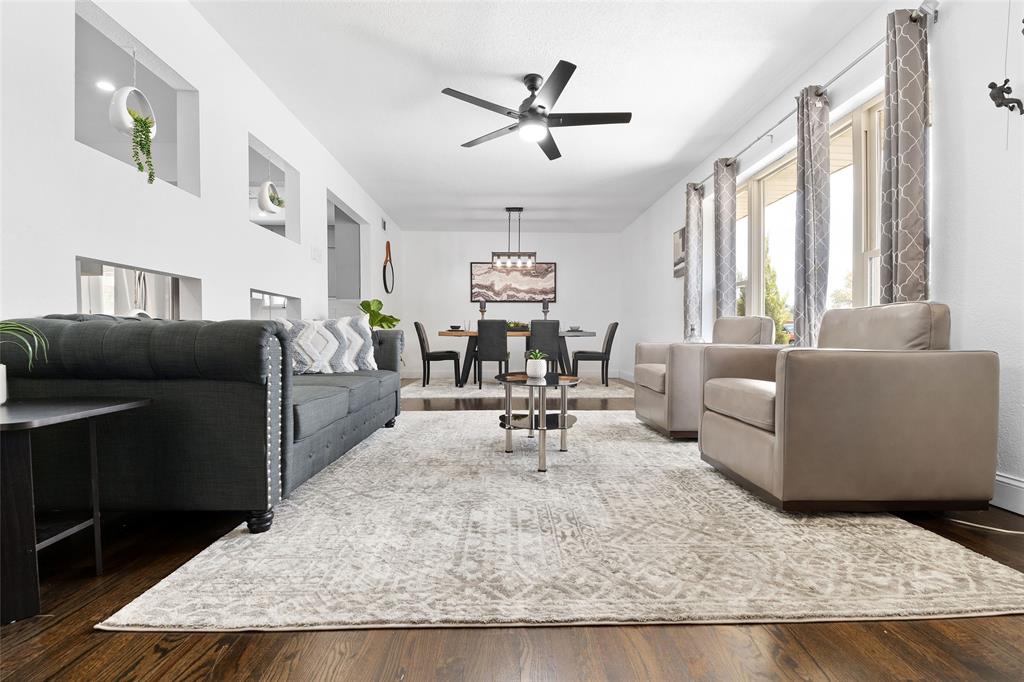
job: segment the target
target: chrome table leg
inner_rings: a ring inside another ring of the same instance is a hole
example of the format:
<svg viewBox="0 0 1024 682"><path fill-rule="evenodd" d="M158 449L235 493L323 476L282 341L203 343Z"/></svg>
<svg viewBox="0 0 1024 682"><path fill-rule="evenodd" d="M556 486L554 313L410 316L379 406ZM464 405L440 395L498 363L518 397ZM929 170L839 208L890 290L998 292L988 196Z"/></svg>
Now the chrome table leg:
<svg viewBox="0 0 1024 682"><path fill-rule="evenodd" d="M512 431L511 422L512 410L511 406L512 394L512 388L510 383L505 383L505 453L512 453Z"/></svg>
<svg viewBox="0 0 1024 682"><path fill-rule="evenodd" d="M560 389L561 393L560 398L560 419L561 433L560 452L567 452L567 434L568 430L566 426L567 410L567 386L562 386Z"/></svg>
<svg viewBox="0 0 1024 682"><path fill-rule="evenodd" d="M546 388L542 386L539 389L539 418L538 461L538 472L546 472L546 436L547 432L546 425Z"/></svg>
<svg viewBox="0 0 1024 682"><path fill-rule="evenodd" d="M534 386L528 387L529 396L528 400L529 422L530 426L529 427L528 438L534 438L534 429L533 427L535 410L534 409Z"/></svg>

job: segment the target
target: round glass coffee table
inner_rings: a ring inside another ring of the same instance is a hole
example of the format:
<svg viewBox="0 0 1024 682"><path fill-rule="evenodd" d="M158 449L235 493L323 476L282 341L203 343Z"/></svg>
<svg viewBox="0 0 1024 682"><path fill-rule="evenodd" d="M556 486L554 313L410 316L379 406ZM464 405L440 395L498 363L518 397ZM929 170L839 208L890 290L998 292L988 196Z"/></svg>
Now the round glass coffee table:
<svg viewBox="0 0 1024 682"><path fill-rule="evenodd" d="M580 383L579 377L549 373L543 378L532 378L524 373L506 373L495 376L496 380L505 386L505 413L499 417L499 426L505 430L505 453L512 453L512 432L516 430L527 430L529 437L534 437L534 432L538 433L538 471L542 472L546 471L546 449L547 431L561 431L560 451L564 452L568 449L567 432L576 422L576 417L567 413L567 389ZM512 412L512 386L524 386L529 390L528 414L516 414ZM560 410L549 414L547 410L547 389L559 388Z"/></svg>

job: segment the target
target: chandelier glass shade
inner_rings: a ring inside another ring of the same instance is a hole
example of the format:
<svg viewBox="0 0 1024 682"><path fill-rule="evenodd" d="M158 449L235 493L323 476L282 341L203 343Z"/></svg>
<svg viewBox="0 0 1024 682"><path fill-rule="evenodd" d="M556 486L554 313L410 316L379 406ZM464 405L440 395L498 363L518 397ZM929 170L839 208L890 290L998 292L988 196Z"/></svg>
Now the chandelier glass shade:
<svg viewBox="0 0 1024 682"><path fill-rule="evenodd" d="M492 266L497 268L522 269L533 268L537 260L537 252L521 251L521 221L522 207L506 207L508 218L508 229L507 250L492 252ZM513 213L517 216L518 250L511 250L511 222Z"/></svg>

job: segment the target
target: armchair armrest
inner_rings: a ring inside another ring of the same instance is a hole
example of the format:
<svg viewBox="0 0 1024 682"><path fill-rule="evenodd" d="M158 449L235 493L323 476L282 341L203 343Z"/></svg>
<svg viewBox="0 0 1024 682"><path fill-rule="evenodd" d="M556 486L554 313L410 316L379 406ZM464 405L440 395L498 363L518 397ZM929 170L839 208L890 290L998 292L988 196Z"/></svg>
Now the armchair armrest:
<svg viewBox="0 0 1024 682"><path fill-rule="evenodd" d="M910 500L986 502L991 498L996 464L998 424L998 354L985 351L900 351L808 349L785 349L778 356L775 409L778 467L783 500L851 500L874 501Z"/></svg>
<svg viewBox="0 0 1024 682"><path fill-rule="evenodd" d="M701 382L702 385L710 379L732 377L776 381L776 365L780 352L787 347L776 345L734 345L712 344L704 352Z"/></svg>
<svg viewBox="0 0 1024 682"><path fill-rule="evenodd" d="M650 343L643 342L635 344L635 364L666 364L668 355L669 343Z"/></svg>

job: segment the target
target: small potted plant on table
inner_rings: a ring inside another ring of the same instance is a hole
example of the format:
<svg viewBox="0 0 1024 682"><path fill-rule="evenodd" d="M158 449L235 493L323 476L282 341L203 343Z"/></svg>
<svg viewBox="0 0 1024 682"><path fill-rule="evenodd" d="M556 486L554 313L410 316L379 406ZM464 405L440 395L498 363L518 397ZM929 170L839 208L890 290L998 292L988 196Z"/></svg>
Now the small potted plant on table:
<svg viewBox="0 0 1024 682"><path fill-rule="evenodd" d="M545 378L547 371L547 354L540 350L534 349L527 352L526 373L531 378Z"/></svg>

